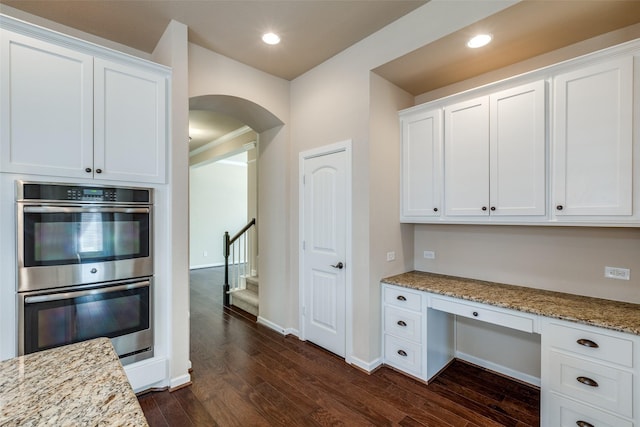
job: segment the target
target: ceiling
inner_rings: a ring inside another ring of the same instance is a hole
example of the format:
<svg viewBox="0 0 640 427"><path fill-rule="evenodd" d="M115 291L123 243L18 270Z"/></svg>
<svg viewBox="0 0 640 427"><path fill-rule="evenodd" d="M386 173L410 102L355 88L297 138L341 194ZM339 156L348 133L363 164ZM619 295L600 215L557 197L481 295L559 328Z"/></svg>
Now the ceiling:
<svg viewBox="0 0 640 427"><path fill-rule="evenodd" d="M283 79L291 80L427 2L423 0L298 0L279 1L259 0L79 0L0 0L0 3L151 54L170 21L174 19L188 26L188 41ZM269 31L279 33L283 41L278 45L270 46L261 41L262 34Z"/></svg>
<svg viewBox="0 0 640 427"><path fill-rule="evenodd" d="M551 1L525 0L495 14L379 67L373 71L414 95L418 95L556 50L561 48L617 29L623 28L640 22L640 0L557 0ZM494 40L484 48L470 49L466 47L467 39L478 33L490 33Z"/></svg>

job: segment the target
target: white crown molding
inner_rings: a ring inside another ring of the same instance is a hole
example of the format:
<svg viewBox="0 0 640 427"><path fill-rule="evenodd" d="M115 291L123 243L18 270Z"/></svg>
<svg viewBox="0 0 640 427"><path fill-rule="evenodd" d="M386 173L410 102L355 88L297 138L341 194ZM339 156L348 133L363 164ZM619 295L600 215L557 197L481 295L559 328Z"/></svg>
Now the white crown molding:
<svg viewBox="0 0 640 427"><path fill-rule="evenodd" d="M242 135L252 131L252 129L248 126L243 126L216 139L211 141L204 145L194 150L189 153L189 157L192 157L208 150L212 148L227 142Z"/></svg>

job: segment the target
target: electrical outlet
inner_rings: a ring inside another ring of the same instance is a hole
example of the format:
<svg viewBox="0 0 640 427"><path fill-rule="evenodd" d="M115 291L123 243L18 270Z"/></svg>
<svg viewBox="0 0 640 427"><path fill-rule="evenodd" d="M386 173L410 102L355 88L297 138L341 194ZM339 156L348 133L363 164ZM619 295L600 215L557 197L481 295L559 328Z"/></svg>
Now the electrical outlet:
<svg viewBox="0 0 640 427"><path fill-rule="evenodd" d="M386 260L389 261L394 261L395 259L395 252L393 251L389 251L391 252L387 252L386 256Z"/></svg>
<svg viewBox="0 0 640 427"><path fill-rule="evenodd" d="M203 256L206 257L208 256L208 252L206 251L207 250L203 251Z"/></svg>
<svg viewBox="0 0 640 427"><path fill-rule="evenodd" d="M424 251L423 255L425 259L435 259L435 252L433 251Z"/></svg>
<svg viewBox="0 0 640 427"><path fill-rule="evenodd" d="M605 270L604 274L605 278L608 278L622 280L630 280L630 269L614 267L605 266Z"/></svg>

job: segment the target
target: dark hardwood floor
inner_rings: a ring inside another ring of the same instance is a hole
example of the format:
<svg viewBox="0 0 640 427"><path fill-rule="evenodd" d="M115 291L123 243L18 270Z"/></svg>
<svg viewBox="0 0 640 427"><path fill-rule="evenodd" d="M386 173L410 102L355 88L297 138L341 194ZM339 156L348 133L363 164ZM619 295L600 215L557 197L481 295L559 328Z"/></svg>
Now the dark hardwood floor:
<svg viewBox="0 0 640 427"><path fill-rule="evenodd" d="M138 397L150 426L351 426L436 426L440 427L507 426L539 426L539 390L457 360L428 386L384 367L369 375L352 367L339 358L312 344L303 342L292 336L285 337L256 323L252 316L223 308L221 295L222 269L204 269L191 272L191 337L192 385L172 392L149 392Z"/></svg>

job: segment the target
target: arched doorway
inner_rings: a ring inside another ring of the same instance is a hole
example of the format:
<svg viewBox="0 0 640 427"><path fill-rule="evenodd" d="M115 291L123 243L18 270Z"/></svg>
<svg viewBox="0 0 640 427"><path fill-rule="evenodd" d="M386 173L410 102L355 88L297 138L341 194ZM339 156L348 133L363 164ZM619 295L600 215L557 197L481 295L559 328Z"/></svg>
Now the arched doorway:
<svg viewBox="0 0 640 427"><path fill-rule="evenodd" d="M204 95L191 98L189 102L190 118L190 134L197 132L192 127L192 116L202 120L198 125L200 131L208 126L223 130L211 133L212 141L203 140L197 141L201 146L190 150L190 171L192 186L192 191L201 180L203 170L218 171L224 168L228 171L234 169L229 165L245 163L246 171L246 216L239 212L236 221L230 220L227 212L226 224L232 224L228 230L232 236L243 227L237 222L254 219L259 223L258 194L258 167L260 134L270 131L283 125L282 121L261 106L246 99L223 95ZM232 287L232 304L258 317L258 307L259 303L257 283L257 276L259 269L259 250L256 229L248 230L242 250L243 241L239 240L238 259L233 254L231 273L229 277L237 282ZM190 267L210 261L219 262L222 233L218 232L219 236L209 240L209 245L213 245L214 258L202 258L208 254L207 248L195 247L205 245L207 241L202 239L202 233L192 234ZM228 179L228 187L242 185L232 179L233 173L221 176L219 172L215 172L210 176L218 176L215 187L235 200L241 197L242 189L222 188L219 181ZM203 213L191 209L203 209L202 201L192 196L190 204L190 216L193 228L202 224ZM226 204L220 199L220 208L230 210L239 203ZM198 185L202 194L202 183ZM197 262L193 263L193 258L199 258ZM237 268L242 263L243 269Z"/></svg>

